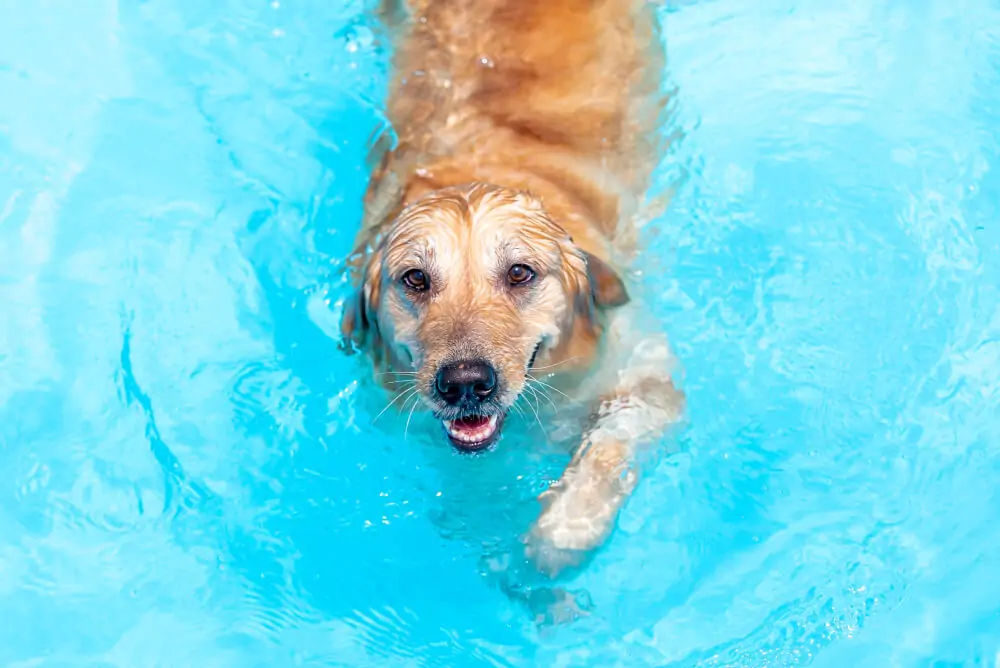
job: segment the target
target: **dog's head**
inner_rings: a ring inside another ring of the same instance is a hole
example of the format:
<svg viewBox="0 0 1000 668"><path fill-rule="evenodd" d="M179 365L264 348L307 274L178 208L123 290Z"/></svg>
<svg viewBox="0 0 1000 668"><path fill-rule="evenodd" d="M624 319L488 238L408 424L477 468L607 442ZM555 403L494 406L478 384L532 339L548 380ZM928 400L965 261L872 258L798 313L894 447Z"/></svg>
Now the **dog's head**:
<svg viewBox="0 0 1000 668"><path fill-rule="evenodd" d="M623 304L629 300L621 280L606 264L577 247L561 226L551 219L539 201L526 193L480 184L440 190L426 195L403 211L368 255L357 298L346 307L342 327L344 335L368 347L397 373L392 381L415 391L442 422L452 443L462 451L477 451L495 441L505 415L526 386L531 370L538 364L551 364L591 355L599 334L598 310Z"/></svg>

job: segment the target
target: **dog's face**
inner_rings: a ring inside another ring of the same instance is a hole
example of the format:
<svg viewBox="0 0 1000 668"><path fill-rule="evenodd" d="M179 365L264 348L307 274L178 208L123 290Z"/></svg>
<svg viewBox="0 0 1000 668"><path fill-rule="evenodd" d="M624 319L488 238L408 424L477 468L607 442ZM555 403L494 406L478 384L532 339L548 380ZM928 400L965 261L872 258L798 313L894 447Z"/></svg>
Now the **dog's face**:
<svg viewBox="0 0 1000 668"><path fill-rule="evenodd" d="M417 393L441 421L451 442L462 451L478 451L495 442L505 415L525 388L531 369L543 359L547 362L573 348L573 338L596 338L595 309L624 304L628 298L620 279L603 263L581 251L534 197L512 190L478 184L470 187L440 190L427 195L402 212L369 257L358 299L345 310L343 332L357 341L362 340L396 372L391 382Z"/></svg>

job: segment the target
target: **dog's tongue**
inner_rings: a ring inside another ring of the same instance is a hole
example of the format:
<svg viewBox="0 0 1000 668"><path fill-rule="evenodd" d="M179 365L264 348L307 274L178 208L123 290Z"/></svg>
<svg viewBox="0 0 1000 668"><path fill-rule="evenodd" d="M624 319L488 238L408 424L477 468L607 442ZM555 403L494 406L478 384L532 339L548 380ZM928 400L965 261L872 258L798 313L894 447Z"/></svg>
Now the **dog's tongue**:
<svg viewBox="0 0 1000 668"><path fill-rule="evenodd" d="M453 423L455 427L464 431L477 431L487 425L489 418L485 416L474 415L458 419Z"/></svg>

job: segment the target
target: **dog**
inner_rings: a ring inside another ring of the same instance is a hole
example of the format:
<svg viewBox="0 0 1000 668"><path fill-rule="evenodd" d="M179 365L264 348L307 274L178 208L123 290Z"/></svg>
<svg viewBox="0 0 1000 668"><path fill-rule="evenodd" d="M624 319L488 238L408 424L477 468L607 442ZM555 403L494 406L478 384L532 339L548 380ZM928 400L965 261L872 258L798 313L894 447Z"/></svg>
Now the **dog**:
<svg viewBox="0 0 1000 668"><path fill-rule="evenodd" d="M636 483L642 451L658 441L683 415L684 396L673 381L673 358L665 335L643 324L641 307L631 301L622 270L637 251L636 218L652 172L664 150L660 130L668 98L664 84L665 57L654 8L637 0L414 0L383 5L383 19L395 32L394 70L386 112L394 133L376 143L362 226L350 263L356 295L345 303L341 330L352 349L366 350L388 388L403 378L410 396L440 419L445 436L459 452L483 452L497 441L509 412L531 386L549 388L560 403L585 407L577 447L562 477L540 496L542 512L526 535L527 551L542 572L554 575L604 544Z"/></svg>

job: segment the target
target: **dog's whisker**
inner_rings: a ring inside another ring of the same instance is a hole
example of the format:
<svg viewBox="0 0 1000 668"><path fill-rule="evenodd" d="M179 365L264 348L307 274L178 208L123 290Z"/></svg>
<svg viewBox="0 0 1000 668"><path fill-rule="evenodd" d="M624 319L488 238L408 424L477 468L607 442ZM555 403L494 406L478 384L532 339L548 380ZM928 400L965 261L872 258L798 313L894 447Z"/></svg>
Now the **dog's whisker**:
<svg viewBox="0 0 1000 668"><path fill-rule="evenodd" d="M529 391L531 395L535 402L536 408L540 408L540 402L539 389L534 386L530 380L528 380L525 385L525 389Z"/></svg>
<svg viewBox="0 0 1000 668"><path fill-rule="evenodd" d="M411 387L400 391L399 393L395 395L391 401L373 418L372 423L373 424L392 406L404 396L408 397L419 389L415 387ZM405 406L406 401L404 401Z"/></svg>
<svg viewBox="0 0 1000 668"><path fill-rule="evenodd" d="M526 416L523 410L518 404L522 397L520 394L515 397L509 409L516 411L519 416L526 419Z"/></svg>
<svg viewBox="0 0 1000 668"><path fill-rule="evenodd" d="M529 382L525 386L530 392L535 402L535 406L536 410L540 410L540 404L541 398L540 394L539 389L534 386Z"/></svg>
<svg viewBox="0 0 1000 668"><path fill-rule="evenodd" d="M519 416L523 419L527 420L527 416L523 408L518 405L518 402L525 396L522 394L518 394L511 405L511 409L516 410Z"/></svg>
<svg viewBox="0 0 1000 668"><path fill-rule="evenodd" d="M526 376L529 380L543 387L551 390L556 392L568 400L572 401L572 399L566 394L557 388L534 377L529 374Z"/></svg>
<svg viewBox="0 0 1000 668"><path fill-rule="evenodd" d="M544 389L538 388L532 388L541 395L552 407L554 412L557 413L559 412L558 406L555 403L551 397Z"/></svg>
<svg viewBox="0 0 1000 668"><path fill-rule="evenodd" d="M548 434L548 432L545 427L541 422L537 408L538 403L534 409L536 421L538 423L542 437L547 444L551 444ZM529 402L529 407L531 405Z"/></svg>
<svg viewBox="0 0 1000 668"><path fill-rule="evenodd" d="M529 407L531 407L534 413L537 422L540 428L544 434L545 429L540 419L540 416L538 411L537 392L529 385L524 386L531 390L533 394L536 398L536 402L534 406L529 403Z"/></svg>
<svg viewBox="0 0 1000 668"><path fill-rule="evenodd" d="M549 369L578 360L581 356L574 356L553 364L548 365L539 367L533 366L529 367L527 371L539 371Z"/></svg>
<svg viewBox="0 0 1000 668"><path fill-rule="evenodd" d="M420 397L419 392L414 392L412 396L415 398L413 405L410 410L404 430L404 442L406 442L408 438L408 428L414 412L420 401ZM407 398L407 403L409 400Z"/></svg>
<svg viewBox="0 0 1000 668"><path fill-rule="evenodd" d="M419 375L419 372L395 371L388 371L378 374L381 375L387 375L408 376L415 376Z"/></svg>

